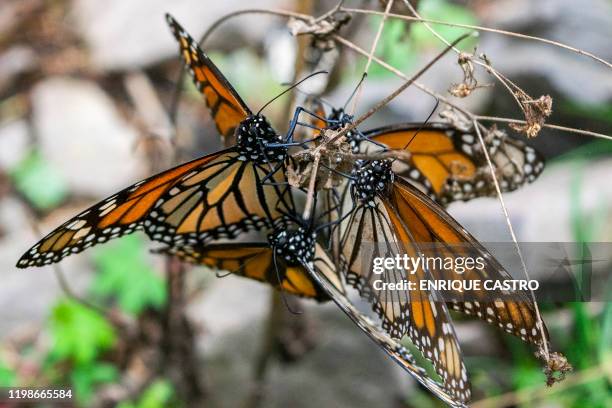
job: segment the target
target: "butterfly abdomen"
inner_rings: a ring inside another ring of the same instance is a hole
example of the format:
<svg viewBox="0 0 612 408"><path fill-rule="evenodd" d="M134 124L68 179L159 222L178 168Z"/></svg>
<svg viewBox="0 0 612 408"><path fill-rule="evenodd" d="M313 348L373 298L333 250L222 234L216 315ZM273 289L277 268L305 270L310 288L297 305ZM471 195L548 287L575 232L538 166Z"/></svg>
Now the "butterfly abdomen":
<svg viewBox="0 0 612 408"><path fill-rule="evenodd" d="M375 207L375 197L379 194L386 195L394 179L394 174L391 168L392 163L388 160L376 160L372 161L358 161L352 173L353 178L352 187L354 197L367 206Z"/></svg>
<svg viewBox="0 0 612 408"><path fill-rule="evenodd" d="M276 251L276 256L283 260L288 265L293 266L310 263L314 259L316 238L315 234L300 226L293 230L289 230L284 227L279 228L272 232L269 237L269 241Z"/></svg>

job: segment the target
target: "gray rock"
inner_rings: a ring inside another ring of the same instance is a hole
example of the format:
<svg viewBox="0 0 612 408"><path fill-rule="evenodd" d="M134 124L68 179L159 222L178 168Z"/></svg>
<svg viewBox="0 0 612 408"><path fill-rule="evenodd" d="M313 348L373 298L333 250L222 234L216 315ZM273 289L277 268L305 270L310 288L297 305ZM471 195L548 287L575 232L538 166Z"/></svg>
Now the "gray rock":
<svg viewBox="0 0 612 408"><path fill-rule="evenodd" d="M0 124L0 169L9 170L19 163L26 153L29 145L28 135L29 131L28 126L25 121L21 120Z"/></svg>
<svg viewBox="0 0 612 408"><path fill-rule="evenodd" d="M575 193L572 189L573 178L578 177L576 182L580 184L578 201L585 218L597 216L597 211L610 212L612 197L612 185L601 182L609 177L612 160L606 159L585 164L580 173L576 173L576 168L568 165L550 165L534 183L527 185L516 191L504 194L504 200L519 241L530 242L570 242L575 241L572 231L571 206L570 197ZM464 203L454 203L449 208L449 212L463 225L481 241L498 242L511 240L499 201L495 198L482 198ZM608 235L594 238L600 242L609 241L612 237Z"/></svg>
<svg viewBox="0 0 612 408"><path fill-rule="evenodd" d="M609 40L612 35L612 4L605 0L591 0L578 2L571 0L544 0L535 2L527 0L504 0L494 2L484 3L477 11L483 25L518 32L524 32L528 30L530 34L563 43L592 52L605 59L612 59L612 50L609 45ZM507 37L488 33L482 35L503 38ZM511 41L533 43L529 40L515 39ZM516 55L509 51L508 55Z"/></svg>
<svg viewBox="0 0 612 408"><path fill-rule="evenodd" d="M223 334L240 330L252 323L259 324L264 321L268 308L270 289L265 285L251 280L230 275L223 278L215 278L214 272L203 268L196 268L189 274L203 274L210 279L210 284L203 295L189 305L189 312L194 321L205 330L202 346L205 350L215 349L224 345Z"/></svg>
<svg viewBox="0 0 612 408"><path fill-rule="evenodd" d="M31 48L23 46L14 46L0 54L0 89L8 85L15 76L32 69L36 66L38 62L36 54Z"/></svg>
<svg viewBox="0 0 612 408"><path fill-rule="evenodd" d="M504 201L528 267L529 275L534 278L545 278L553 274L563 256L572 257L569 244L559 247L551 243L571 243L577 240L573 230L574 216L579 213L582 227L591 228L588 223L595 223L594 231L596 235L586 238L595 244L590 245L593 258L598 260L593 269L594 273L604 276L609 273L607 266L612 262L609 250L609 244L597 244L612 241L612 231L608 226L607 219L612 211L612 185L601 182L609 177L612 159L589 162L578 172L576 167L567 164L551 166L544 171L538 180L514 192L504 194ZM515 278L524 279L524 272L512 244L498 244L511 242L511 237L498 198L482 198L465 203L454 203L449 208L449 212L470 232L489 249ZM581 208L577 211L572 208L572 200ZM578 194L574 189L574 183L579 183Z"/></svg>
<svg viewBox="0 0 612 408"><path fill-rule="evenodd" d="M144 162L136 151L137 132L120 117L111 99L94 82L57 77L48 79L36 85L32 93L33 117L35 129L43 155L55 167L59 170L68 182L70 189L78 193L98 196L112 193L143 176L145 172Z"/></svg>
<svg viewBox="0 0 612 408"><path fill-rule="evenodd" d="M606 0L591 0L587 2L578 2L570 0L548 0L536 2L521 0L495 2L481 8L479 14L483 25L518 32L525 32L532 35L560 42L592 53L608 61L612 58L610 39L612 35L612 5ZM551 45L539 43L530 40L513 38L493 33L483 33L479 51L484 52L491 58L493 65L506 75L513 77L524 75L547 79L561 92L567 97L590 103L602 103L612 99L612 76L608 67L587 57L578 55L573 52Z"/></svg>
<svg viewBox="0 0 612 408"><path fill-rule="evenodd" d="M332 303L318 304L312 301L303 301L300 306L304 313L317 320L317 347L295 363L281 364L273 358L268 370L262 407L290 406L294 407L339 406L368 407L373 406L391 406L400 396L408 397L414 385L409 375L392 362L383 352ZM209 403L211 407L230 407L242 405L253 388L253 364L261 348L262 332L267 314L270 289L262 284L231 276L213 282L200 300L190 306L190 315L205 327L199 341L204 353L203 367L211 393ZM244 386L235 387L236 381ZM304 318L296 314L295 319Z"/></svg>
<svg viewBox="0 0 612 408"><path fill-rule="evenodd" d="M104 69L118 70L138 68L177 55L177 47L165 21L164 14L170 13L194 36L198 37L218 18L227 13L246 8L273 8L281 5L280 0L260 0L246 4L240 0L230 0L213 2L209 1L183 0L170 2L163 0L146 0L130 1L112 0L101 2L94 0L76 0L74 4L74 15L77 27L87 42L95 66ZM267 24L263 24L261 15L232 19L215 34L217 44L222 43L223 33L235 32L259 39L266 30Z"/></svg>
<svg viewBox="0 0 612 408"><path fill-rule="evenodd" d="M7 197L0 201L0 228L4 234L0 238L0 271L2 275L2 284L0 288L0 338L10 334L20 327L39 327L44 325L53 305L58 297L63 295L57 279L52 267L48 266L43 268L17 269L15 265L20 256L32 245L40 239L31 228L29 217L23 206L19 201ZM83 293L91 276L90 270L87 266L85 257L73 256L62 262L61 269L70 285L78 293ZM44 233L61 221L53 216L47 224L40 226Z"/></svg>

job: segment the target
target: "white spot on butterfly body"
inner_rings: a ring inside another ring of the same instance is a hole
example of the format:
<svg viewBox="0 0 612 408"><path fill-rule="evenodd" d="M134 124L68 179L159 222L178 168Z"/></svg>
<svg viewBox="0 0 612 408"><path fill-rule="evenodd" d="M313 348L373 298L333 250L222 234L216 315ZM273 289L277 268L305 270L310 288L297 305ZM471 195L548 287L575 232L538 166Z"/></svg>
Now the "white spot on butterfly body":
<svg viewBox="0 0 612 408"><path fill-rule="evenodd" d="M463 134L462 136L462 140L467 143L472 144L474 143L474 136L471 134Z"/></svg>

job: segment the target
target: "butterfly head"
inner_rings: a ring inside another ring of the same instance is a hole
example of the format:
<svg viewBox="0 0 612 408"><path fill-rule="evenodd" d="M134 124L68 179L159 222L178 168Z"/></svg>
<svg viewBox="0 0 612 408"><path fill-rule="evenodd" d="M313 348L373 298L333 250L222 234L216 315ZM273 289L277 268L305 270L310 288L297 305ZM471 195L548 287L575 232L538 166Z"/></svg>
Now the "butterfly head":
<svg viewBox="0 0 612 408"><path fill-rule="evenodd" d="M338 108L340 109L333 108L331 113L328 118L331 124L333 124L329 127L333 130L339 130L351 124L354 120L354 116L349 114L345 112L343 108ZM347 141L348 141L352 152L356 154L360 152L361 141L365 140L366 138L359 130L355 129L347 132L345 136Z"/></svg>
<svg viewBox="0 0 612 408"><path fill-rule="evenodd" d="M392 164L390 160L375 160L371 161L359 160L356 163L352 172L352 188L353 196L363 204L371 207L375 207L375 197L380 194L386 195L394 179L394 174L392 170Z"/></svg>
<svg viewBox="0 0 612 408"><path fill-rule="evenodd" d="M353 116L345 112L343 108L332 108L332 111L328 118L328 119L334 123L334 127L340 128L345 126L352 122L354 118Z"/></svg>
<svg viewBox="0 0 612 408"><path fill-rule="evenodd" d="M316 233L309 228L299 225L289 226L284 223L276 228L268 237L269 242L275 249L277 258L282 260L288 265L292 266L309 263L313 260L315 252Z"/></svg>
<svg viewBox="0 0 612 408"><path fill-rule="evenodd" d="M245 159L257 162L261 164L283 161L287 153L287 147L282 145L283 141L282 136L276 133L264 115L251 115L241 122L237 129L237 147L241 154Z"/></svg>

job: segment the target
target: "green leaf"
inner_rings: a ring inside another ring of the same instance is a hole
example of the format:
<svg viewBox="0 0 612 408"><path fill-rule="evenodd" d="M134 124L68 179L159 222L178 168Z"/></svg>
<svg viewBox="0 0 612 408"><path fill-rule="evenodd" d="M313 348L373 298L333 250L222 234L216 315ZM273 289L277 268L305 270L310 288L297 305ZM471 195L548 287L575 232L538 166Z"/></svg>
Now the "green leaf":
<svg viewBox="0 0 612 408"><path fill-rule="evenodd" d="M118 371L113 365L106 363L95 363L91 364L85 364L74 367L70 375L70 379L73 387L75 396L81 404L87 405L96 387L101 384L115 382L119 377Z"/></svg>
<svg viewBox="0 0 612 408"><path fill-rule="evenodd" d="M427 19L444 21L454 23L472 25L477 25L478 21L475 15L469 8L451 3L446 0L427 0L429 1L419 2L419 12L423 18ZM411 25L411 38L414 42L415 46L421 49L425 49L434 47L441 48L446 47L439 39L435 37L427 27L422 23L415 23ZM452 42L460 36L473 30L436 24L429 25L439 34L448 41ZM469 38L458 45L458 48L471 51L477 40Z"/></svg>
<svg viewBox="0 0 612 408"><path fill-rule="evenodd" d="M414 65L415 57L412 51L413 46L408 38L405 21L390 19L386 21L376 53L380 58L401 71L407 71ZM371 67L369 73L374 77L394 76L389 71L375 63ZM381 17L372 19L373 23L373 29L377 30L380 23Z"/></svg>
<svg viewBox="0 0 612 408"><path fill-rule="evenodd" d="M146 262L145 251L142 240L136 236L127 236L98 249L94 254L94 263L99 271L93 283L92 289L95 294L102 297L115 298L123 311L130 313L137 314L148 307L160 308L165 302L166 291L164 282Z"/></svg>
<svg viewBox="0 0 612 408"><path fill-rule="evenodd" d="M117 408L163 408L169 406L172 398L174 395L174 391L170 382L165 380L156 380L145 390L144 390L137 403L131 402L123 402L119 404Z"/></svg>
<svg viewBox="0 0 612 408"><path fill-rule="evenodd" d="M162 408L166 406L175 393L171 384L171 383L165 380L157 380L147 388L140 399L137 406L139 408Z"/></svg>
<svg viewBox="0 0 612 408"><path fill-rule="evenodd" d="M78 364L84 364L92 362L101 352L108 349L114 345L116 337L113 327L98 313L72 300L62 299L53 309L50 321L50 332L52 340L52 346L50 353L54 360L68 360Z"/></svg>
<svg viewBox="0 0 612 408"><path fill-rule="evenodd" d="M54 207L61 203L67 195L68 191L66 182L57 169L47 162L37 150L31 150L17 166L10 171L10 175L16 188L20 192L37 208L41 210L46 210Z"/></svg>
<svg viewBox="0 0 612 408"><path fill-rule="evenodd" d="M10 387L16 385L17 376L15 372L10 368L0 359L0 387Z"/></svg>
<svg viewBox="0 0 612 408"><path fill-rule="evenodd" d="M582 117L598 121L602 121L609 124L612 123L612 103L587 103L571 100L563 100L557 104L557 111L565 117L566 116Z"/></svg>
<svg viewBox="0 0 612 408"><path fill-rule="evenodd" d="M606 302L602 313L601 336L598 353L601 361L608 363L607 367L612 367L612 302ZM612 290L612 277L607 285ZM612 293L609 289L606 293Z"/></svg>
<svg viewBox="0 0 612 408"><path fill-rule="evenodd" d="M517 389L530 388L536 385L544 383L545 379L540 368L535 366L520 365L513 368L512 375L513 383Z"/></svg>
<svg viewBox="0 0 612 408"><path fill-rule="evenodd" d="M573 160L574 161L587 160L591 161L596 158L601 157L609 157L612 153L612 144L607 140L597 140L592 142L586 143L554 158L551 162L551 164L557 164L563 166L567 166L567 161Z"/></svg>

